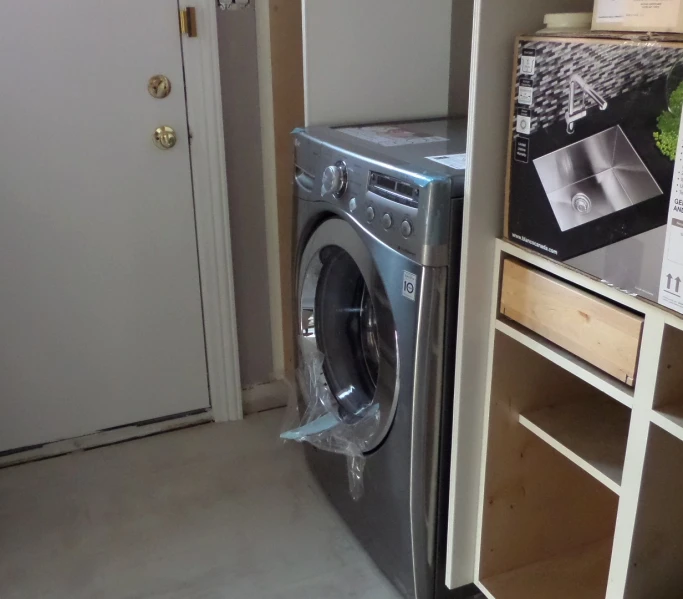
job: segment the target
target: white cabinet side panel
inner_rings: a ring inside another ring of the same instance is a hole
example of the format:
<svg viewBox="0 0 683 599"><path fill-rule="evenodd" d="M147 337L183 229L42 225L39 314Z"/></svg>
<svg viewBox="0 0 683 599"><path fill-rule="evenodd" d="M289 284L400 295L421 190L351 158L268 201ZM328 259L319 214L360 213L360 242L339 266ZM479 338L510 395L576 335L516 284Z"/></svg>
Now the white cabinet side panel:
<svg viewBox="0 0 683 599"><path fill-rule="evenodd" d="M591 11L592 0L475 0L470 89L469 93L468 160L465 188L464 226L462 245L461 286L457 348L449 529L446 583L452 588L471 583L474 578L474 559L485 393L491 302L495 292L491 280L491 265L494 259L495 238L502 233L505 180L506 171L514 41L516 35L534 32L542 27L544 14L550 12Z"/></svg>

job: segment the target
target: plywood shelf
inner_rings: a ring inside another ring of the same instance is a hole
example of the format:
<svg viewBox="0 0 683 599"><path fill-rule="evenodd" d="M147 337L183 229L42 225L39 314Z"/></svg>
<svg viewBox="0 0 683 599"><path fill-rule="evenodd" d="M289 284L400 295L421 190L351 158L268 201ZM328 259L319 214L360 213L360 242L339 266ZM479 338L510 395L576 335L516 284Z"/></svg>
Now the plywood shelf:
<svg viewBox="0 0 683 599"><path fill-rule="evenodd" d="M633 389L622 383L570 353L558 347L534 333L506 319L504 320L499 318L496 322L496 329L517 341L538 354L624 405L630 408L633 404Z"/></svg>
<svg viewBox="0 0 683 599"><path fill-rule="evenodd" d="M615 493L619 495L623 470L629 426L630 411L609 399L592 398L587 400L578 400L570 403L547 407L524 414L519 415L519 423L536 435Z"/></svg>
<svg viewBox="0 0 683 599"><path fill-rule="evenodd" d="M570 552L541 561L480 581L489 599L604 599L612 547L611 538L575 550Z"/></svg>

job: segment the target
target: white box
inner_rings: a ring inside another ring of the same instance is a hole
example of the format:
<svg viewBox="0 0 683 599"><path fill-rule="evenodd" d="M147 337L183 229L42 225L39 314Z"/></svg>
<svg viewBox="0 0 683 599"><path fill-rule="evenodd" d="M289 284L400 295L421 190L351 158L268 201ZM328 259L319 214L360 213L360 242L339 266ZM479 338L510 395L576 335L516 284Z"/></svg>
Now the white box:
<svg viewBox="0 0 683 599"><path fill-rule="evenodd" d="M683 0L595 0L592 26L592 30L631 31L659 32L672 33L683 33Z"/></svg>
<svg viewBox="0 0 683 599"><path fill-rule="evenodd" d="M680 131L674 172L674 176L667 220L665 247L660 278L659 303L673 310L683 313L683 136L683 120Z"/></svg>

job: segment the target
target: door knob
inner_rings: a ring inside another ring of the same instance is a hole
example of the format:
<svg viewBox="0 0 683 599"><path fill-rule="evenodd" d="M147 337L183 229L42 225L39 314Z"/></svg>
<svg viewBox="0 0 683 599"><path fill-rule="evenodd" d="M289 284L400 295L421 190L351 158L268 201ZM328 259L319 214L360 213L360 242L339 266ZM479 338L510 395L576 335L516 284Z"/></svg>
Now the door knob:
<svg viewBox="0 0 683 599"><path fill-rule="evenodd" d="M148 82L148 92L153 98L160 99L167 97L171 91L171 81L164 75L159 74L151 77Z"/></svg>
<svg viewBox="0 0 683 599"><path fill-rule="evenodd" d="M167 126L161 126L155 129L153 137L154 143L159 149L167 150L172 148L176 145L177 137L175 130L171 127Z"/></svg>

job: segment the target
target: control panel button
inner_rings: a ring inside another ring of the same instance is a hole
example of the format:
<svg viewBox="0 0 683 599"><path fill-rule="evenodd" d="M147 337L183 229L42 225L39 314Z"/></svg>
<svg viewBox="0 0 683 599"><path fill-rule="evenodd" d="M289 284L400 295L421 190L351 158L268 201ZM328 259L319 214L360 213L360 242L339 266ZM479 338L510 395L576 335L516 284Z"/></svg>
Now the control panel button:
<svg viewBox="0 0 683 599"><path fill-rule="evenodd" d="M388 230L392 227L393 221L392 216L388 213L384 213L382 217L382 221L381 221L384 228Z"/></svg>
<svg viewBox="0 0 683 599"><path fill-rule="evenodd" d="M413 227L410 221L406 219L402 221L400 229L401 230L401 234L406 238L410 237L413 231Z"/></svg>
<svg viewBox="0 0 683 599"><path fill-rule="evenodd" d="M366 217L368 221L368 222L372 222L374 220L375 216L375 212L374 208L371 206L366 209Z"/></svg>

